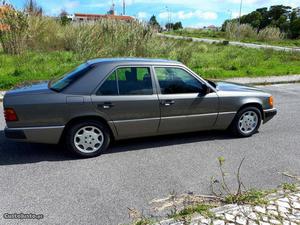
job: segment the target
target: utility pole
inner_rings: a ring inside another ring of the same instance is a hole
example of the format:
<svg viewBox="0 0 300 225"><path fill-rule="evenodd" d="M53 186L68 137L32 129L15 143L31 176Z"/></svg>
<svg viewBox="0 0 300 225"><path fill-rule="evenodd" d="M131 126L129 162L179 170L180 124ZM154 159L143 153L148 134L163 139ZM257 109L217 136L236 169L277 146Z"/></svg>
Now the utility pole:
<svg viewBox="0 0 300 225"><path fill-rule="evenodd" d="M242 10L243 0L241 0L240 4L239 19L238 35L239 40L240 38L241 34L240 36L241 32L240 33L241 22Z"/></svg>
<svg viewBox="0 0 300 225"><path fill-rule="evenodd" d="M244 0L241 0L240 5L239 18L239 26L241 23L242 9L243 1Z"/></svg>
<svg viewBox="0 0 300 225"><path fill-rule="evenodd" d="M112 5L110 10L110 14L113 15L115 14L115 7L114 0L112 0Z"/></svg>
<svg viewBox="0 0 300 225"><path fill-rule="evenodd" d="M166 6L167 16L167 23L170 27L171 19L171 15L170 10L168 6ZM167 28L168 32L169 30L169 28L171 27Z"/></svg>
<svg viewBox="0 0 300 225"><path fill-rule="evenodd" d="M125 0L123 0L123 15L126 15L126 5Z"/></svg>

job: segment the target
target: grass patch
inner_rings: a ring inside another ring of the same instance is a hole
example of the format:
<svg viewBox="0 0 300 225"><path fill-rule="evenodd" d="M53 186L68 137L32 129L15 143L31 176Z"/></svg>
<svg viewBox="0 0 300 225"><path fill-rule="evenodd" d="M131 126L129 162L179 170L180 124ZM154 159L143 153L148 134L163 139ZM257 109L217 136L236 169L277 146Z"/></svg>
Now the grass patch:
<svg viewBox="0 0 300 225"><path fill-rule="evenodd" d="M282 186L283 190L287 190L292 192L296 192L297 190L297 185L293 183L283 183Z"/></svg>
<svg viewBox="0 0 300 225"><path fill-rule="evenodd" d="M190 216L195 215L193 214L197 213L205 217L212 218L214 217L214 214L209 210L215 207L214 206L207 204L197 204L199 205L189 206L187 207L180 211L180 212L172 214L169 217L174 219L177 220L185 219Z"/></svg>
<svg viewBox="0 0 300 225"><path fill-rule="evenodd" d="M8 55L0 52L0 90L4 90L23 83L50 79L62 75L87 59L95 58L130 57L163 58L181 61L202 77L219 79L235 77L248 77L296 74L300 74L300 53L277 52L270 50L253 49L230 46L225 43L215 44L196 43L189 40L175 40L171 38L158 37L152 28L136 21L129 23L124 23L120 21L104 20L93 23L71 23L64 26L58 21L48 17L25 16L18 26L24 25L24 29L21 34L18 30L12 30L1 33L1 40L2 51L17 55ZM183 30L177 32L188 32L192 36L196 35L219 39L225 35L218 31L203 31L197 35L198 30ZM19 23L13 13L9 23ZM21 40L15 40L11 37L18 34Z"/></svg>
<svg viewBox="0 0 300 225"><path fill-rule="evenodd" d="M44 80L48 80L57 76L60 76L84 61L76 59L76 55L71 52L62 51L64 52L50 52L46 53L40 52L29 52L19 55L8 55L0 52L0 90L5 90L22 83L39 81Z"/></svg>
<svg viewBox="0 0 300 225"><path fill-rule="evenodd" d="M244 204L259 205L263 205L268 203L268 201L266 198L267 195L271 193L270 191L264 191L255 189L251 189L249 190L244 192L240 195L234 195L228 194L230 195L225 196L224 201L226 204Z"/></svg>
<svg viewBox="0 0 300 225"><path fill-rule="evenodd" d="M236 77L252 77L276 75L300 74L300 53L279 52L268 50L247 49L234 46L228 46L212 44L194 43L187 41L178 40L173 43L173 50L169 51L158 51L149 55L145 55L145 57L160 58L166 58L181 61L191 68L195 72L205 78L222 79ZM0 52L0 90L5 90L28 81L33 81L48 80L54 77L62 75L76 66L91 57L82 57L81 55L68 51L36 52L32 51L17 55L8 55ZM100 53L91 58L103 57Z"/></svg>

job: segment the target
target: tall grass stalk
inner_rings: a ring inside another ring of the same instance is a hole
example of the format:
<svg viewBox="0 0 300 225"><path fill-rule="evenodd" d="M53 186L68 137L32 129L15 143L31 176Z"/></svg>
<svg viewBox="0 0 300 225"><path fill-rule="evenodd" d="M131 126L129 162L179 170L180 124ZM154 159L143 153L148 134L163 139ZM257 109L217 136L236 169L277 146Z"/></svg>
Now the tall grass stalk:
<svg viewBox="0 0 300 225"><path fill-rule="evenodd" d="M266 27L266 28L259 31L248 24L242 24L240 25L236 22L230 22L226 25L226 29L225 33L227 38L231 40L254 40L265 41L276 41L283 40L285 36L285 34L280 32L280 28L270 27Z"/></svg>

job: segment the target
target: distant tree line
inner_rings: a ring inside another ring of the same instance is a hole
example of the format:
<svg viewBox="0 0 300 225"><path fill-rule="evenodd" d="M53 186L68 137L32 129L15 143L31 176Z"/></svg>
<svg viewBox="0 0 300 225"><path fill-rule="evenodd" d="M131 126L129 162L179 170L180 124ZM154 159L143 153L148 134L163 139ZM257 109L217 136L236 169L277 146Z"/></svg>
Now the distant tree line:
<svg viewBox="0 0 300 225"><path fill-rule="evenodd" d="M166 29L169 30L176 30L183 29L182 22L178 22L174 23L167 23L165 26ZM153 15L150 19L148 23L151 26L158 30L162 30L162 28L158 21L157 20L155 15Z"/></svg>
<svg viewBox="0 0 300 225"><path fill-rule="evenodd" d="M183 29L182 23L181 22L177 22L175 23L167 23L166 25L166 29L171 30L176 30Z"/></svg>
<svg viewBox="0 0 300 225"><path fill-rule="evenodd" d="M250 24L254 28L256 28L258 32L263 29L267 27L275 27L279 28L281 32L286 34L288 38L294 39L296 38L300 38L300 7L296 8L293 8L289 6L279 5L275 5L268 8L266 7L257 9L254 11L246 15L243 15L240 19L238 18L225 21L222 26L222 30L225 31L226 27L229 22L239 22L242 24Z"/></svg>

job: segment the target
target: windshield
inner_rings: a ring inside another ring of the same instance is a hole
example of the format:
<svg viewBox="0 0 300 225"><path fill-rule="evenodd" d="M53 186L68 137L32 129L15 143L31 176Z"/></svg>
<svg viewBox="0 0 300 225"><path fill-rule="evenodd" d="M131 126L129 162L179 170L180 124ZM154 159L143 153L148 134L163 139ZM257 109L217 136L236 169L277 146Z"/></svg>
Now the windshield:
<svg viewBox="0 0 300 225"><path fill-rule="evenodd" d="M61 77L54 79L49 82L49 87L53 90L60 92L71 84L79 79L92 69L94 67L86 63L77 67L77 68Z"/></svg>

